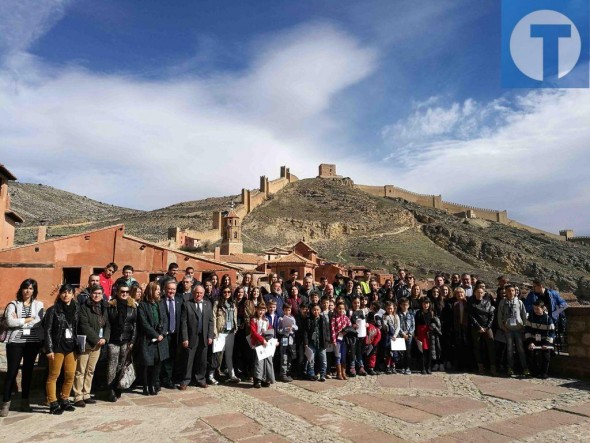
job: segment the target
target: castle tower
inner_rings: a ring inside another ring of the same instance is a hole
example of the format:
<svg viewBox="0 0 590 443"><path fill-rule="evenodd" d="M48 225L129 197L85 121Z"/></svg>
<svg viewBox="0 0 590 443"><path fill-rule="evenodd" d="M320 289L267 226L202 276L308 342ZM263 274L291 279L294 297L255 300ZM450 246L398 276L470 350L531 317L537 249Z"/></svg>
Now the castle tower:
<svg viewBox="0 0 590 443"><path fill-rule="evenodd" d="M224 217L224 229L220 251L222 255L228 255L243 252L243 246L241 238L241 222L239 217L233 209Z"/></svg>

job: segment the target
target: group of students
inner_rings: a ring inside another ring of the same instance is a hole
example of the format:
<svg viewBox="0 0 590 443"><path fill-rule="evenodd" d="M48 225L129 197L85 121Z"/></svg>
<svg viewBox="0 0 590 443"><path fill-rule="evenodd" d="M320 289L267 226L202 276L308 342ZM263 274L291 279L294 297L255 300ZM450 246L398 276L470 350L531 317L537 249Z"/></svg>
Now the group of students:
<svg viewBox="0 0 590 443"><path fill-rule="evenodd" d="M300 282L294 269L287 281L272 273L265 284L254 286L252 275L246 273L238 286L227 276L213 275L202 284L194 278L194 269L188 267L181 281L177 281L178 265L172 263L163 278L142 286L133 278L133 268L125 265L122 278L112 279L118 267L110 262L101 274L90 276L88 286L78 294L68 283L61 286L54 304L46 310L37 298L39 287L34 279L24 280L4 313L9 328L7 338L7 373L0 416L8 416L19 367L22 361L21 411L32 411L29 400L33 368L39 352L48 359L46 394L50 413L59 414L97 402L91 395L94 373L99 359L105 359L108 400L115 403L122 393L121 380L131 363L135 369L137 387L142 387L144 395L157 395L161 388L185 390L191 383L204 388L222 381L228 383L251 382L254 388L267 387L276 381L288 383L297 378L322 382L331 377L344 380L350 377L384 374L411 374L413 369L429 375L432 371L487 371L496 376L501 366L507 375L515 375L514 353L518 356L518 368L525 377L533 374L546 379L556 334L556 325L567 305L556 291L545 288L541 281L533 281L533 287L522 300L518 289L500 277L498 291L487 293L485 284L469 275L435 276L435 286L424 293L412 275L401 269L396 279L379 285L368 270L360 280L337 275L332 285L323 277L317 286L309 274ZM61 390L57 393L57 379L63 371Z"/></svg>

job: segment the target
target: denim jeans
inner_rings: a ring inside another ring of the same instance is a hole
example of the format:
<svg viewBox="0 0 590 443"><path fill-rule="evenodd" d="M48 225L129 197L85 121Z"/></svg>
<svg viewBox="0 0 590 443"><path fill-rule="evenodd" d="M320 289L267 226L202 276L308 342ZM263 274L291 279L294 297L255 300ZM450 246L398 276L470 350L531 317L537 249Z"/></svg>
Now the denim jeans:
<svg viewBox="0 0 590 443"><path fill-rule="evenodd" d="M307 375L313 378L318 371L322 377L325 377L327 368L327 358L325 349L318 349L313 345L309 343L309 348L313 351L314 355L313 361L307 363ZM316 371L316 368L320 370Z"/></svg>
<svg viewBox="0 0 590 443"><path fill-rule="evenodd" d="M516 342L516 348L521 365L522 370L527 370L527 365L526 356L523 343L523 335L521 330L509 330L505 331L507 351L507 365L508 369L513 369L514 357L514 345Z"/></svg>

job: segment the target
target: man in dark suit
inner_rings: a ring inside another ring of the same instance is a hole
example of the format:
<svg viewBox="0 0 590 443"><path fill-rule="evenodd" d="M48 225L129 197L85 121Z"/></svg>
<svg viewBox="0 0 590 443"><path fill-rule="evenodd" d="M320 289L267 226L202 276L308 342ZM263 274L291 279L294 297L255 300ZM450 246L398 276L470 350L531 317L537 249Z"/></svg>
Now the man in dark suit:
<svg viewBox="0 0 590 443"><path fill-rule="evenodd" d="M186 390L188 385L193 377L195 378L198 386L204 388L208 387L205 379L207 367L207 347L212 344L214 335L214 323L212 306L208 299L204 299L205 291L203 285L197 285L193 290L193 299L188 301L183 302L181 310L180 330L184 357L183 361L185 373L184 378L181 382L179 388L181 390Z"/></svg>
<svg viewBox="0 0 590 443"><path fill-rule="evenodd" d="M175 282L171 280L166 283L164 290L164 295L159 302L165 309L168 320L168 334L164 337L168 341L168 345L170 352L170 358L162 362L160 374L161 386L168 389L174 389L174 382L182 379L184 375L180 370L182 366L179 359L180 355L178 346L180 334L179 333L181 322L181 308L183 301L183 297L177 294L177 286Z"/></svg>

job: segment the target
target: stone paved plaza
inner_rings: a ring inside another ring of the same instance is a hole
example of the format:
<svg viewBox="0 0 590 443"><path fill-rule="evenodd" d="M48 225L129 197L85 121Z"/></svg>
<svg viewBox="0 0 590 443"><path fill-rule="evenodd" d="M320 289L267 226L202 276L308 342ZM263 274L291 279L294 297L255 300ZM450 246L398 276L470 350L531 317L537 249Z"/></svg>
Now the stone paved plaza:
<svg viewBox="0 0 590 443"><path fill-rule="evenodd" d="M544 381L511 379L437 373L430 376L383 375L342 381L329 380L325 383L301 381L274 385L269 388L254 389L248 384L211 387L205 390L191 387L185 391L164 390L157 396L147 397L134 393L124 394L121 400L115 404L104 402L58 416L49 416L46 407L38 406L39 413L27 414L12 412L8 418L0 419L1 441L12 442L51 441L67 442L90 441L226 442L230 441L259 442L392 442L404 440L442 442L488 442L533 441L537 442L590 441L590 384L573 380L551 379Z"/></svg>

